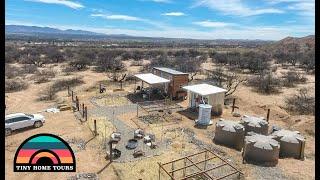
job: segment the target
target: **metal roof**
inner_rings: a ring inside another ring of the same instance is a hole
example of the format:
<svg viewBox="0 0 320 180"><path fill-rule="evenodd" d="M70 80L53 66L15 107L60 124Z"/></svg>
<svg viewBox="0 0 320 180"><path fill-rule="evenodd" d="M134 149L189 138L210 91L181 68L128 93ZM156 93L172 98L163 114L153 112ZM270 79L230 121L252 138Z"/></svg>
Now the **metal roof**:
<svg viewBox="0 0 320 180"><path fill-rule="evenodd" d="M196 84L198 85L193 85L185 86L182 88L192 92L203 96L208 95L224 92L226 92L226 90L212 85L206 84Z"/></svg>
<svg viewBox="0 0 320 180"><path fill-rule="evenodd" d="M156 69L170 74L177 75L184 75L189 73L184 73L173 69L162 67L154 67L154 69Z"/></svg>
<svg viewBox="0 0 320 180"><path fill-rule="evenodd" d="M147 73L145 74L140 74L134 75L134 76L147 83L151 85L153 84L157 84L166 83L170 82L170 80L163 78L159 76L155 75L151 73Z"/></svg>

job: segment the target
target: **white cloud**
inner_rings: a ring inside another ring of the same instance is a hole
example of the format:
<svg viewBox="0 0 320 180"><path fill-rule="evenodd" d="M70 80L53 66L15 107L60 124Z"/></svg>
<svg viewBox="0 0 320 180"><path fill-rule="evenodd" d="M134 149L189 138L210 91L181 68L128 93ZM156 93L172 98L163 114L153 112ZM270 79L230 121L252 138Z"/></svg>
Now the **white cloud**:
<svg viewBox="0 0 320 180"><path fill-rule="evenodd" d="M233 23L229 23L214 21L207 21L209 20L205 21L194 22L192 23L203 27L209 27L214 28L223 27L235 25Z"/></svg>
<svg viewBox="0 0 320 180"><path fill-rule="evenodd" d="M308 16L306 17L315 16L315 0L269 0L268 3L273 4L280 4L280 3L284 4L284 2L287 6L287 9L295 11L298 15L303 16Z"/></svg>
<svg viewBox="0 0 320 180"><path fill-rule="evenodd" d="M167 12L169 13L164 13L161 15L168 16L184 16L186 15L182 12Z"/></svg>
<svg viewBox="0 0 320 180"><path fill-rule="evenodd" d="M85 6L80 3L67 0L24 0L27 1L36 2L50 4L54 4L63 5L69 7L73 9L78 9L85 8L83 7Z"/></svg>
<svg viewBox="0 0 320 180"><path fill-rule="evenodd" d="M212 31L202 31L191 28L187 28L166 27L165 29L157 30L152 29L142 30L138 30L115 28L110 27L102 28L97 28L84 26L72 25L36 24L31 22L19 21L14 21L6 20L6 25L25 25L58 28L64 30L69 29L90 31L99 33L112 34L125 34L134 36L153 37L181 38L204 39L248 39L275 40L279 40L289 36L301 37L307 35L314 34L315 30L314 27L307 27L303 25L279 26L266 26L244 27L237 28L237 29L229 27L223 27L211 30Z"/></svg>
<svg viewBox="0 0 320 180"><path fill-rule="evenodd" d="M300 3L296 3L288 6L288 9L296 11L298 11L298 14L304 16L315 16L315 3L309 2L298 2Z"/></svg>
<svg viewBox="0 0 320 180"><path fill-rule="evenodd" d="M91 16L96 17L100 17L106 19L115 20L119 20L134 21L143 21L145 20L137 17L125 15L114 15L98 14L91 14Z"/></svg>
<svg viewBox="0 0 320 180"><path fill-rule="evenodd" d="M255 9L257 8L251 8L246 5L240 0L202 0L197 3L192 7L203 6L207 7L210 9L217 10L225 14L241 16L251 16L263 14L275 14L284 13L284 11L279 9L271 8L261 8Z"/></svg>

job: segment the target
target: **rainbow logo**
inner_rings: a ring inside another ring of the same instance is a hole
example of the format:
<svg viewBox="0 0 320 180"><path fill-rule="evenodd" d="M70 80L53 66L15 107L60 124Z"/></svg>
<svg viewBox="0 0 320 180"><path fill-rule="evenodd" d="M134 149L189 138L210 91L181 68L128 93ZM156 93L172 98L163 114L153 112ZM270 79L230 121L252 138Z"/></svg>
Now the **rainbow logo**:
<svg viewBox="0 0 320 180"><path fill-rule="evenodd" d="M70 146L61 138L55 135L51 134L38 134L33 136L32 136L25 140L19 147L16 152L14 159L14 171L17 172L76 172L76 166L75 157L73 152Z"/></svg>

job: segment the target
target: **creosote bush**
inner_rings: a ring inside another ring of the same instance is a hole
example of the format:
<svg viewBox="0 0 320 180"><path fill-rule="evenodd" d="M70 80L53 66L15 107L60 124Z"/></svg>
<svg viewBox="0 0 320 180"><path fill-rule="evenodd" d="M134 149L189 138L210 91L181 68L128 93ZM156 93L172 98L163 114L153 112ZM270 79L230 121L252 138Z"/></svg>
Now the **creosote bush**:
<svg viewBox="0 0 320 180"><path fill-rule="evenodd" d="M281 87L281 80L273 75L272 73L263 73L259 75L248 79L247 84L248 85L254 88L258 91L266 94L275 93L279 92L279 88Z"/></svg>
<svg viewBox="0 0 320 180"><path fill-rule="evenodd" d="M286 109L291 112L294 113L302 115L306 115L313 114L314 116L315 110L315 97L310 95L308 89L306 88L301 88L303 89L299 89L297 93L290 97L286 99Z"/></svg>
<svg viewBox="0 0 320 180"><path fill-rule="evenodd" d="M294 87L296 84L301 83L305 83L307 80L308 79L301 74L295 71L289 71L285 73L284 73L282 77L283 78L283 82L282 80L284 86L289 87Z"/></svg>
<svg viewBox="0 0 320 180"><path fill-rule="evenodd" d="M5 82L5 91L6 93L13 92L21 91L22 90L27 89L28 85L24 80L20 79L7 79Z"/></svg>
<svg viewBox="0 0 320 180"><path fill-rule="evenodd" d="M56 95L56 93L60 91L65 90L69 87L67 86L73 87L84 83L84 81L79 77L72 77L74 78L63 79L55 81L54 83L45 89L42 93L39 98L40 101L45 100L51 100L55 99Z"/></svg>

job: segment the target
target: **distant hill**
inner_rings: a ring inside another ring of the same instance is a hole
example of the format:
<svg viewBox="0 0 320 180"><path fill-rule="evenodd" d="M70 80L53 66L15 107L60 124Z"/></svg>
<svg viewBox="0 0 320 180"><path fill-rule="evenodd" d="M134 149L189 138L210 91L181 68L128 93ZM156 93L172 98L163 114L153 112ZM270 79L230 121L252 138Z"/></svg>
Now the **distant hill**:
<svg viewBox="0 0 320 180"><path fill-rule="evenodd" d="M287 37L283 39L273 43L265 46L265 48L274 52L274 51L279 50L284 50L290 46L290 45L295 44L303 51L305 50L312 49L315 47L315 36L313 35L308 35L310 36L300 37L301 38L293 37Z"/></svg>
<svg viewBox="0 0 320 180"><path fill-rule="evenodd" d="M5 34L6 40L63 40L90 41L124 41L145 42L153 44L156 43L163 43L192 44L196 44L200 46L205 45L216 46L214 45L231 46L239 46L254 47L263 45L271 43L272 41L259 40L235 39L217 39L213 40L199 39L175 38L153 37L144 37L132 36L124 34L106 34L91 32L90 31L76 30L68 29L70 30L62 30L54 28L46 27L29 26L19 25L5 25Z"/></svg>
<svg viewBox="0 0 320 180"><path fill-rule="evenodd" d="M34 34L38 33L51 34L60 34L79 35L104 35L104 34L87 31L79 30L74 30L70 29L66 30L62 30L54 28L46 27L31 26L15 25L6 25L5 28L5 33L10 34Z"/></svg>

